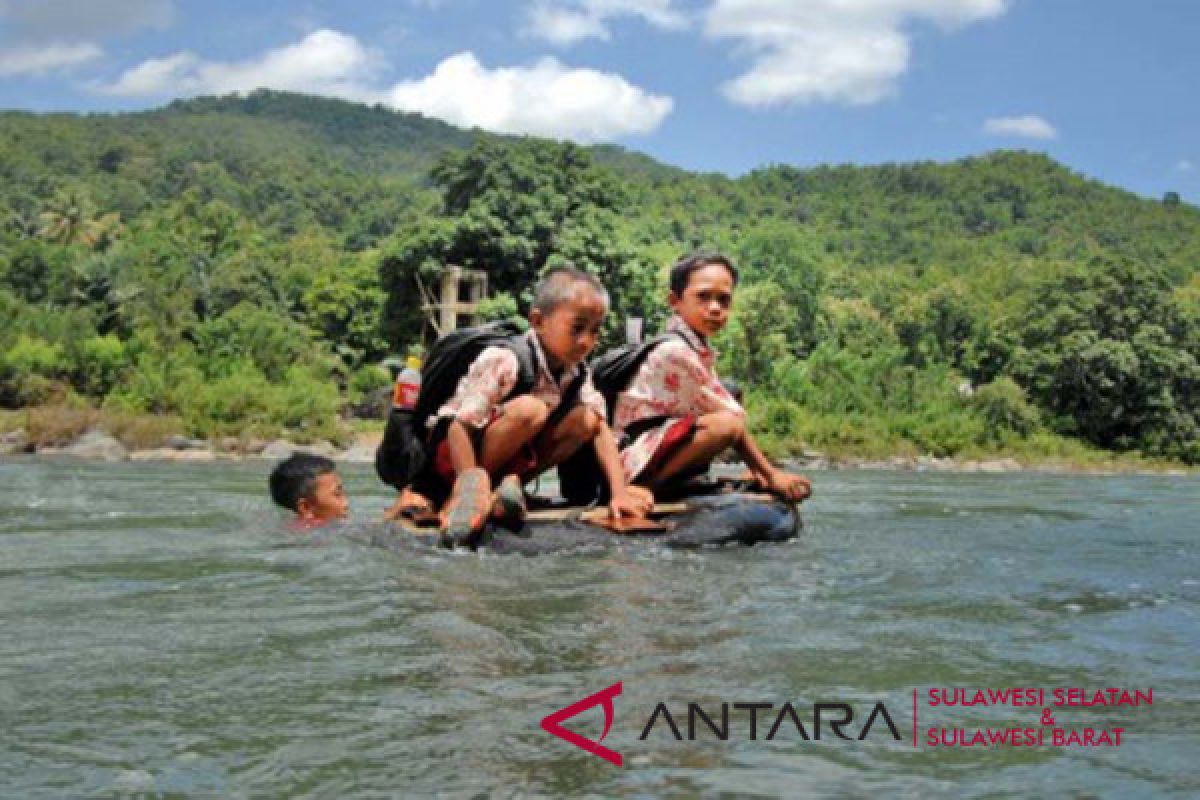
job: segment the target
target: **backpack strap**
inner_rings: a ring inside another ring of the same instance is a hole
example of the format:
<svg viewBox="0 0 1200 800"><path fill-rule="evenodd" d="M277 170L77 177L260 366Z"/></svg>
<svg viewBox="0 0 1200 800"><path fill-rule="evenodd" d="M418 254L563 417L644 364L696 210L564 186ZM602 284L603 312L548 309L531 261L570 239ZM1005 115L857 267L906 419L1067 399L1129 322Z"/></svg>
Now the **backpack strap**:
<svg viewBox="0 0 1200 800"><path fill-rule="evenodd" d="M527 333L511 338L507 345L514 353L518 362L518 380L513 390L505 400L531 392L536 383L537 377L536 359ZM545 428L551 428L559 423L573 408L577 403L582 386L590 374L587 365L582 363L579 372L563 391L559 403L547 419Z"/></svg>
<svg viewBox="0 0 1200 800"><path fill-rule="evenodd" d="M633 442L644 433L665 423L672 418L668 415L663 414L640 419L630 424L624 429L622 445L626 442Z"/></svg>
<svg viewBox="0 0 1200 800"><path fill-rule="evenodd" d="M700 353L692 344L690 340L682 331L677 330L673 330L662 333L659 338L664 340L668 337L675 337L683 341L694 352Z"/></svg>
<svg viewBox="0 0 1200 800"><path fill-rule="evenodd" d="M518 365L518 374L516 384L505 400L528 393L532 390L536 383L537 373L536 361L531 344L526 333L522 333L510 337L501 344L511 350L516 357Z"/></svg>
<svg viewBox="0 0 1200 800"><path fill-rule="evenodd" d="M586 364L580 364L579 372L563 392L559 404L549 416L545 428L552 428L560 422L579 402L579 396L583 385L590 375L590 370Z"/></svg>
<svg viewBox="0 0 1200 800"><path fill-rule="evenodd" d="M631 382L638 368L639 369L653 350L659 346L673 339L678 339L688 345L689 349L695 349L687 338L681 331L667 331L642 344L640 349L636 357L633 370L630 375Z"/></svg>

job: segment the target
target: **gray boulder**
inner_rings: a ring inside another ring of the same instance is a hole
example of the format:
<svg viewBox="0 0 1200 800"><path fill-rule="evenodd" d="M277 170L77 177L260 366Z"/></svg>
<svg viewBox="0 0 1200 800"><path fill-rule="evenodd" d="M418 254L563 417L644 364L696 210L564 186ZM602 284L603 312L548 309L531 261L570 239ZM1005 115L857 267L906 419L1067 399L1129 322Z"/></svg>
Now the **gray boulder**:
<svg viewBox="0 0 1200 800"><path fill-rule="evenodd" d="M327 457L334 458L338 455L339 451L331 442L320 440L312 443L295 447L298 451Z"/></svg>
<svg viewBox="0 0 1200 800"><path fill-rule="evenodd" d="M122 444L110 435L100 430L90 430L73 443L60 451L62 454L81 458L100 460L111 462L123 461L128 459L128 452Z"/></svg>
<svg viewBox="0 0 1200 800"><path fill-rule="evenodd" d="M301 452L333 458L338 454L337 449L330 443L326 441L320 441L304 445L298 445L284 439L277 439L264 447L258 455L262 458L275 461L286 459L295 452Z"/></svg>
<svg viewBox="0 0 1200 800"><path fill-rule="evenodd" d="M287 458L297 451L297 446L292 442L282 439L277 439L266 445L257 455L262 458L274 461L282 460Z"/></svg>
<svg viewBox="0 0 1200 800"><path fill-rule="evenodd" d="M209 448L208 443L203 440L192 438L177 434L172 434L166 438L163 444L165 448L182 451L187 450L204 450Z"/></svg>
<svg viewBox="0 0 1200 800"><path fill-rule="evenodd" d="M215 461L218 455L209 449L199 450L178 450L170 448L156 448L145 450L135 450L130 455L130 461L168 461L178 463L188 462L193 463Z"/></svg>
<svg viewBox="0 0 1200 800"><path fill-rule="evenodd" d="M373 463L375 459L375 454L378 447L361 442L357 442L349 448L338 455L337 460L350 463Z"/></svg>
<svg viewBox="0 0 1200 800"><path fill-rule="evenodd" d="M28 450L28 437L24 428L15 430L0 434L0 455L9 455L23 453Z"/></svg>

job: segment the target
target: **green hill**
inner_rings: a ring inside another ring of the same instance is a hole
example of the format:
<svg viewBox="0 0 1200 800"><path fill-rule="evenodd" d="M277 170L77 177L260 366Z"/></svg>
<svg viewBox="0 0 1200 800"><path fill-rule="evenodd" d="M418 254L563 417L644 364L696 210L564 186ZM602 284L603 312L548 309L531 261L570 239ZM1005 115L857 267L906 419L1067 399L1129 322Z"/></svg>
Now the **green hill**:
<svg viewBox="0 0 1200 800"><path fill-rule="evenodd" d="M1051 448L1037 436L1071 435L1105 448L1197 458L1197 357L1200 353L1200 211L1171 197L1156 202L1086 179L1041 154L998 152L950 163L762 169L740 178L692 174L611 145L588 148L459 129L416 114L282 92L260 91L244 96L192 99L149 112L87 115L0 112L0 311L9 322L0 334L0 403L14 407L82 399L112 408L177 415L192 432L301 429L314 436L336 433L336 409L386 380L371 364L421 337L415 280L447 261L488 270L498 293L493 314L513 309L544 265L570 260L603 275L615 293L616 311L661 319L665 267L683 251L714 247L732 255L743 269L742 318L724 336L725 370L751 385L759 429L782 450L808 444L860 452L907 450L942 454ZM968 399L954 389L965 381L981 390Z"/></svg>

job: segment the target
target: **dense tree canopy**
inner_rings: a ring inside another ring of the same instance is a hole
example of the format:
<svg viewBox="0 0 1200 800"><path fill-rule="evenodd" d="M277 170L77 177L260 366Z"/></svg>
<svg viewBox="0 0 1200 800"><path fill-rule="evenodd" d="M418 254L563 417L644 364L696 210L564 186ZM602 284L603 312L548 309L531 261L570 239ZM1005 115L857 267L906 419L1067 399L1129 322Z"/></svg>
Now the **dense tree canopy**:
<svg viewBox="0 0 1200 800"><path fill-rule="evenodd" d="M724 370L749 384L754 424L785 446L887 443L940 454L1011 445L1050 430L1115 450L1135 449L1200 462L1200 213L1173 194L1151 201L1090 181L1039 155L1005 151L956 162L804 169L776 165L739 178L690 174L624 151L461 131L422 116L265 90L248 96L184 100L159 111L118 115L0 115L0 405L79 401L181 416L191 431L331 430L337 410L384 380L376 364L425 336L421 292L447 263L485 270L495 295L486 312L493 316L527 309L531 285L546 267L570 262L598 275L614 296L613 329L626 314L645 317L652 332L665 319L666 269L682 252L715 248L731 255L742 270L733 322L718 342Z"/></svg>
<svg viewBox="0 0 1200 800"><path fill-rule="evenodd" d="M628 310L639 313L651 303L644 286L655 269L632 245L630 225L619 213L626 203L626 193L611 172L596 167L587 151L575 145L526 140L509 143L481 141L467 151L446 153L433 167L430 178L442 193L441 212L401 232L381 262L381 273L390 298L386 316L388 333L394 341L413 340L421 335L419 302L429 294L443 265L452 264L486 272L493 291L518 297L527 309L531 288L544 268L568 263L595 274L613 294L615 319Z"/></svg>

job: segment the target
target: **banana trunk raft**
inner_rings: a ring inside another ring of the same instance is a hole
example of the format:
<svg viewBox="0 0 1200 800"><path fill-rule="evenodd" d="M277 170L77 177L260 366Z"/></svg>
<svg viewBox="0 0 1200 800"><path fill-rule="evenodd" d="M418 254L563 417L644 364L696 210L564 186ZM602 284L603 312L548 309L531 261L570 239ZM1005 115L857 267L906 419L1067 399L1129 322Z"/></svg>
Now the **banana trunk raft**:
<svg viewBox="0 0 1200 800"><path fill-rule="evenodd" d="M702 487L689 494L678 495L658 504L648 520L622 524L608 519L607 509L554 506L531 511L525 523L516 531L490 523L474 544L476 549L503 554L539 555L629 544L654 545L677 549L689 549L786 541L798 537L802 522L797 506L772 496L720 484L719 488ZM374 536L374 543L392 550L425 549L438 546L439 538L435 519L426 519L394 521Z"/></svg>

